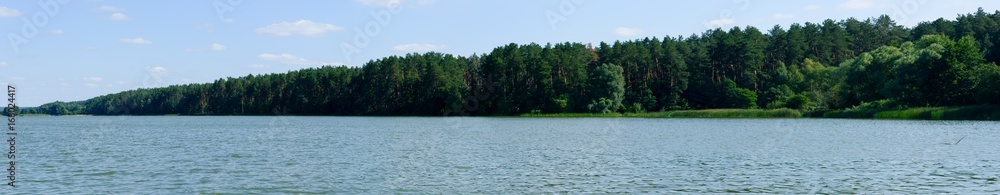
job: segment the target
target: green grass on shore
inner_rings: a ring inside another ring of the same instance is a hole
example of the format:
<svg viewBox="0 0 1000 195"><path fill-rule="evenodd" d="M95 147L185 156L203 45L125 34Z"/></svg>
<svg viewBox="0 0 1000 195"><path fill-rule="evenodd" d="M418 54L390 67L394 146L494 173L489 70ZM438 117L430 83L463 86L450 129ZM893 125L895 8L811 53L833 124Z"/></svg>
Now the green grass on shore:
<svg viewBox="0 0 1000 195"><path fill-rule="evenodd" d="M925 107L911 108L899 110L874 110L862 109L852 110L832 111L821 114L825 118L860 118L883 119L901 119L924 120L1000 120L1000 105L976 105L974 106L950 107Z"/></svg>
<svg viewBox="0 0 1000 195"><path fill-rule="evenodd" d="M602 118L615 117L667 118L798 118L802 117L817 118L845 118L868 119L893 119L916 120L1000 120L1000 105L976 105L972 106L952 107L922 107L890 110L884 109L856 109L829 111L816 111L804 113L794 109L772 109L768 110L758 109L722 109L668 111L640 113L562 113L540 114L523 114L518 117L557 118L575 118L598 117ZM50 116L42 114L25 114L20 116ZM80 116L90 116L88 115L76 115Z"/></svg>
<svg viewBox="0 0 1000 195"><path fill-rule="evenodd" d="M709 110L695 110L673 111L638 113L608 113L604 114L590 113L564 113L542 114L524 114L519 116L526 117L535 117L552 118L565 117L569 118L578 117L633 117L656 118L797 118L802 116L802 113L796 110L788 109L762 110L758 109L713 109Z"/></svg>
<svg viewBox="0 0 1000 195"><path fill-rule="evenodd" d="M712 109L708 110L695 110L673 111L662 112L638 113L633 115L639 117L658 118L797 118L802 117L802 113L800 111L791 109L774 109L770 110L754 109Z"/></svg>
<svg viewBox="0 0 1000 195"><path fill-rule="evenodd" d="M527 117L550 118L566 118L587 117L602 117L600 118L609 117L621 117L626 116L621 113L564 113L548 113L546 114L523 114L519 116L523 117Z"/></svg>
<svg viewBox="0 0 1000 195"><path fill-rule="evenodd" d="M15 116L18 116L16 117L27 116L51 116L53 115L43 114L19 114ZM6 116L5 114L4 116Z"/></svg>

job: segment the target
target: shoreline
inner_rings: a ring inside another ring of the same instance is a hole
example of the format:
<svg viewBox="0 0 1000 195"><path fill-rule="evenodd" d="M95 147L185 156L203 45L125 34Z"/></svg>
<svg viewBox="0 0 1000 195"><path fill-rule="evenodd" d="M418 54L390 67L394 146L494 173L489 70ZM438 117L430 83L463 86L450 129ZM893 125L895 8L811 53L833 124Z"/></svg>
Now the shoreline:
<svg viewBox="0 0 1000 195"><path fill-rule="evenodd" d="M803 111L791 109L715 109L670 111L635 113L558 113L485 116L467 116L471 117L512 117L535 118L681 118L760 119L787 118L868 119L897 120L961 120L994 121L1000 120L1000 105L976 105L972 106L944 107L920 107L901 109L856 109L821 111ZM168 114L164 115L124 115L127 116L276 116L274 115L189 115ZM344 117L453 117L451 116L421 116L402 115L398 116L342 116ZM61 115L70 117L91 116L124 116L122 115L99 115L81 114L79 115ZM17 116L31 117L60 116L60 115L26 114ZM284 116L340 116L342 115L299 115L289 114Z"/></svg>

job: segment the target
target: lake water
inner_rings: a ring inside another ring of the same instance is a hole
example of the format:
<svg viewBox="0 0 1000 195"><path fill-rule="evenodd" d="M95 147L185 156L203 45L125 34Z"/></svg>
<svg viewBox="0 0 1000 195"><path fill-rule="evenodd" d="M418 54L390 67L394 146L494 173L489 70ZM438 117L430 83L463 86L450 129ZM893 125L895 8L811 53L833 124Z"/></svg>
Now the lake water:
<svg viewBox="0 0 1000 195"><path fill-rule="evenodd" d="M21 117L18 121L19 130L16 192L28 194L55 194L72 193L95 194L124 193L155 194L228 193L347 193L351 194L426 193L461 194L476 193L503 194L580 192L585 193L853 193L1000 193L1000 122L794 119L676 119L600 118L547 119L521 118L327 117L245 116L111 116L107 117ZM10 186L4 186L0 192L11 192Z"/></svg>

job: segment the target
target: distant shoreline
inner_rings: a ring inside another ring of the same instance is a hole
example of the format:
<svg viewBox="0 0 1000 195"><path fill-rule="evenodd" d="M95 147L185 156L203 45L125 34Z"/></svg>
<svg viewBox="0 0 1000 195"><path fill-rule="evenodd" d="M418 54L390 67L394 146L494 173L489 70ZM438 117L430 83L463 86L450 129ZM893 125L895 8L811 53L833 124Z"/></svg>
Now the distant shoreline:
<svg viewBox="0 0 1000 195"><path fill-rule="evenodd" d="M558 113L536 114L526 114L506 116L499 115L495 116L470 116L474 117L513 117L536 118L743 118L747 119L788 118L823 118L846 119L879 119L902 120L978 120L983 121L1000 120L1000 105L978 105L974 106L946 107L923 107L900 109L858 109L804 112L799 110L789 109L715 109L670 111L635 113ZM165 115L126 115L129 116L276 116L274 115L190 115L169 114ZM351 116L354 117L441 117L438 116L397 115L399 116ZM34 114L26 114L21 116L31 117L46 116L58 116L56 115ZM340 115L299 115L289 114L284 116L342 116ZM124 116L122 115L61 115L64 116Z"/></svg>
<svg viewBox="0 0 1000 195"><path fill-rule="evenodd" d="M983 121L1000 120L1000 105L976 105L974 106L944 107L921 107L901 109L857 109L803 112L798 110L788 109L718 109L673 111L642 113L609 113L605 114L583 113L548 114L525 114L521 117L557 118L586 117L626 117L649 118L825 118L848 119L880 119L903 120L979 120Z"/></svg>

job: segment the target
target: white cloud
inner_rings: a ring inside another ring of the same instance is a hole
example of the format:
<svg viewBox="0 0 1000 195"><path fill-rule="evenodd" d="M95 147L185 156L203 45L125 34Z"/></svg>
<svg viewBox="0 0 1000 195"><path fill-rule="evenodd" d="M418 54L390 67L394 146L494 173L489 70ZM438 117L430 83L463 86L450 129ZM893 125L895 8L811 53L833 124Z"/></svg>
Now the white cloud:
<svg viewBox="0 0 1000 195"><path fill-rule="evenodd" d="M310 65L315 63L309 61L303 58L298 57L287 53L283 54L275 54L263 53L259 55L258 54L258 58L263 60L274 61L282 64L293 65Z"/></svg>
<svg viewBox="0 0 1000 195"><path fill-rule="evenodd" d="M90 87L98 87L98 85L96 84L90 83L86 83L85 86Z"/></svg>
<svg viewBox="0 0 1000 195"><path fill-rule="evenodd" d="M711 27L721 27L730 25L735 23L735 20L731 19L718 19L710 21L704 25Z"/></svg>
<svg viewBox="0 0 1000 195"><path fill-rule="evenodd" d="M819 10L821 7L817 5L810 5L803 7L803 10Z"/></svg>
<svg viewBox="0 0 1000 195"><path fill-rule="evenodd" d="M202 52L210 50L213 51L223 51L227 49L229 49L225 46L217 43L213 43L213 44L206 48L186 48L182 51L189 52Z"/></svg>
<svg viewBox="0 0 1000 195"><path fill-rule="evenodd" d="M637 28L619 27L615 29L615 34L619 36L628 38L629 37L636 37L641 35L645 33L645 31L641 29Z"/></svg>
<svg viewBox="0 0 1000 195"><path fill-rule="evenodd" d="M773 17L775 19L781 20L786 19L791 19L795 17L795 16L790 14L776 13L778 14L774 14Z"/></svg>
<svg viewBox="0 0 1000 195"><path fill-rule="evenodd" d="M886 7L885 2L881 0L847 0L846 2L842 3L838 6L839 8L848 9L865 9L881 7Z"/></svg>
<svg viewBox="0 0 1000 195"><path fill-rule="evenodd" d="M217 51L222 51L227 49L226 47L222 45L217 43L213 43L210 48L212 49L210 50Z"/></svg>
<svg viewBox="0 0 1000 195"><path fill-rule="evenodd" d="M318 23L308 20L300 20L295 22L282 22L268 25L268 26L255 29L254 31L261 34L267 34L277 36L306 35L313 36L323 34L329 31L337 31L342 30L345 28L330 24Z"/></svg>
<svg viewBox="0 0 1000 195"><path fill-rule="evenodd" d="M393 50L407 52L433 51L447 49L447 46L443 45L438 45L423 43L425 44L410 44L398 45L393 47Z"/></svg>
<svg viewBox="0 0 1000 195"><path fill-rule="evenodd" d="M124 38L120 39L120 41L125 43L140 44L152 44L152 42L143 38L139 37L139 38L130 39L128 38Z"/></svg>
<svg viewBox="0 0 1000 195"><path fill-rule="evenodd" d="M8 63L4 61L0 61L0 67L6 67L10 65Z"/></svg>
<svg viewBox="0 0 1000 195"><path fill-rule="evenodd" d="M256 69L268 68L271 67L267 65L255 64L251 64L246 66L249 68Z"/></svg>
<svg viewBox="0 0 1000 195"><path fill-rule="evenodd" d="M0 6L0 17L13 17L20 16L20 11L11 8Z"/></svg>
<svg viewBox="0 0 1000 195"><path fill-rule="evenodd" d="M151 68L150 67L149 71L155 73L164 73L168 72L168 69L164 68L166 67L159 66L155 66Z"/></svg>
<svg viewBox="0 0 1000 195"><path fill-rule="evenodd" d="M124 20L128 20L129 18L128 16L122 13L115 13L111 15L111 19L114 20L120 20L118 21Z"/></svg>
<svg viewBox="0 0 1000 195"><path fill-rule="evenodd" d="M83 80L87 81L98 82L103 81L103 78L99 77L84 77Z"/></svg>
<svg viewBox="0 0 1000 195"><path fill-rule="evenodd" d="M50 34L60 35L64 34L64 31L60 29L57 29L48 31Z"/></svg>
<svg viewBox="0 0 1000 195"><path fill-rule="evenodd" d="M101 6L97 9L101 11L112 12L121 12L125 10L123 9L111 6L105 5L103 5Z"/></svg>

